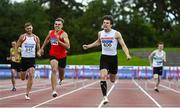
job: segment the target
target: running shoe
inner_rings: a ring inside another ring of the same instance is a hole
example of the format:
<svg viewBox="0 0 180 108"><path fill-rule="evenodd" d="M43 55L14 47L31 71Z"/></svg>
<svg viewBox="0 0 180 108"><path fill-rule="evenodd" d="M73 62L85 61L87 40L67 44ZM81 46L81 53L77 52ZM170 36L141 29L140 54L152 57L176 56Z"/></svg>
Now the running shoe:
<svg viewBox="0 0 180 108"><path fill-rule="evenodd" d="M26 100L30 100L30 98L26 93L25 98Z"/></svg>
<svg viewBox="0 0 180 108"><path fill-rule="evenodd" d="M14 87L13 86L12 91L16 91L16 88Z"/></svg>
<svg viewBox="0 0 180 108"><path fill-rule="evenodd" d="M52 94L53 97L57 97L57 92L55 91L53 91Z"/></svg>
<svg viewBox="0 0 180 108"><path fill-rule="evenodd" d="M157 88L153 90L157 91L155 92L159 92L159 90Z"/></svg>
<svg viewBox="0 0 180 108"><path fill-rule="evenodd" d="M109 101L106 95L105 97L104 95L103 99L103 103L104 105L108 103Z"/></svg>
<svg viewBox="0 0 180 108"><path fill-rule="evenodd" d="M62 83L62 82L59 78L58 83L60 86Z"/></svg>

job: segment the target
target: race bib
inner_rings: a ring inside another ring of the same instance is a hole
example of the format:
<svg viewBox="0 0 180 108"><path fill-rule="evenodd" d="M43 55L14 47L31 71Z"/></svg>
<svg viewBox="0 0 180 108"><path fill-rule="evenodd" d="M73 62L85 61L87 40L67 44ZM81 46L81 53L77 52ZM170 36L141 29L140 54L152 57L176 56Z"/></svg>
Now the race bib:
<svg viewBox="0 0 180 108"><path fill-rule="evenodd" d="M12 59L11 57L12 61L16 61L15 56L12 56Z"/></svg>
<svg viewBox="0 0 180 108"><path fill-rule="evenodd" d="M57 38L51 38L50 43L51 41L51 45L58 45L58 41Z"/></svg>
<svg viewBox="0 0 180 108"><path fill-rule="evenodd" d="M33 52L33 47L34 49L35 44L25 44L25 51L28 53Z"/></svg>
<svg viewBox="0 0 180 108"><path fill-rule="evenodd" d="M112 40L102 40L102 44L104 47L108 47L107 48L112 46Z"/></svg>

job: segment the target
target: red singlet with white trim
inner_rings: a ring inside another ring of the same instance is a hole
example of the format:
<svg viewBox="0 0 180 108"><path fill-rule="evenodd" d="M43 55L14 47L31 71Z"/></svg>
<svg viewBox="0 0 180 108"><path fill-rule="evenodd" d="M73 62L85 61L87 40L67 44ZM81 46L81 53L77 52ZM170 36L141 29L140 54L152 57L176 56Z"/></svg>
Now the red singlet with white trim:
<svg viewBox="0 0 180 108"><path fill-rule="evenodd" d="M55 35L55 30L51 30L50 35L50 41L51 45L49 53L50 56L53 56L57 58L58 59L60 59L66 57L67 53L66 49L62 46L60 45L56 36ZM61 30L58 34L58 37L61 42L65 42L64 41L61 37L63 32L65 31Z"/></svg>

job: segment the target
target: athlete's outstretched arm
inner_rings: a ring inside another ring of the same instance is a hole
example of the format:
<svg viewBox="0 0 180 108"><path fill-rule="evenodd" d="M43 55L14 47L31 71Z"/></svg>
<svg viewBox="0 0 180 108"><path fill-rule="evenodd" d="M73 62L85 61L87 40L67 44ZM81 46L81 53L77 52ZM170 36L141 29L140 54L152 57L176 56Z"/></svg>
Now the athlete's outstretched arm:
<svg viewBox="0 0 180 108"><path fill-rule="evenodd" d="M23 41L24 37L24 34L20 36L15 46L16 51L18 51L18 49L21 45Z"/></svg>
<svg viewBox="0 0 180 108"><path fill-rule="evenodd" d="M129 51L120 33L121 32L116 32L116 37L124 52L125 53L128 60L132 58L131 57L129 53Z"/></svg>
<svg viewBox="0 0 180 108"><path fill-rule="evenodd" d="M152 58L155 52L154 50L153 53L152 51L148 57L150 65L152 65Z"/></svg>
<svg viewBox="0 0 180 108"><path fill-rule="evenodd" d="M22 34L19 38L15 46L15 57L17 57L19 47L20 47L22 43L24 38L24 34Z"/></svg>
<svg viewBox="0 0 180 108"><path fill-rule="evenodd" d="M62 35L62 37L64 41L65 42L63 42L58 39L59 44L65 48L68 49L70 48L70 44L68 36L66 32L65 31Z"/></svg>
<svg viewBox="0 0 180 108"><path fill-rule="evenodd" d="M101 44L100 41L100 31L98 34L98 39L92 43L87 45L85 44L84 43L83 48L84 50L94 47L99 46Z"/></svg>

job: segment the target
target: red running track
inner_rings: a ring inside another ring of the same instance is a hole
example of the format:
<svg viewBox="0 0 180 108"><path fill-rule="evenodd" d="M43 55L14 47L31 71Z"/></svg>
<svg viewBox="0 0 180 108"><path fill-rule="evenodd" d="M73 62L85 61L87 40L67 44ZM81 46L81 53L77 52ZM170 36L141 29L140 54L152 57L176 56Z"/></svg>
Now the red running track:
<svg viewBox="0 0 180 108"><path fill-rule="evenodd" d="M22 81L18 80L17 83L17 91L15 92L10 91L11 89L11 84L9 80L1 80L0 85L0 107L34 107L32 108L41 107L78 107L115 107L133 107L137 108L148 107L171 107L169 108L176 107L180 107L180 91L173 88L169 88L166 81L162 81L160 88L160 93L153 91L154 85L153 81L149 80L117 80L113 86L108 80L108 97L110 102L105 105L101 104L102 98L101 90L100 89L98 80L91 80L87 79L81 80L74 80L70 79L64 80L63 84L57 86L58 97L54 98L51 96L51 89L50 80L46 79L35 79L34 82L32 91L30 95L31 100L25 100L24 98L26 86L26 81ZM146 88L148 84L148 89ZM147 84L145 87L145 83Z"/></svg>

